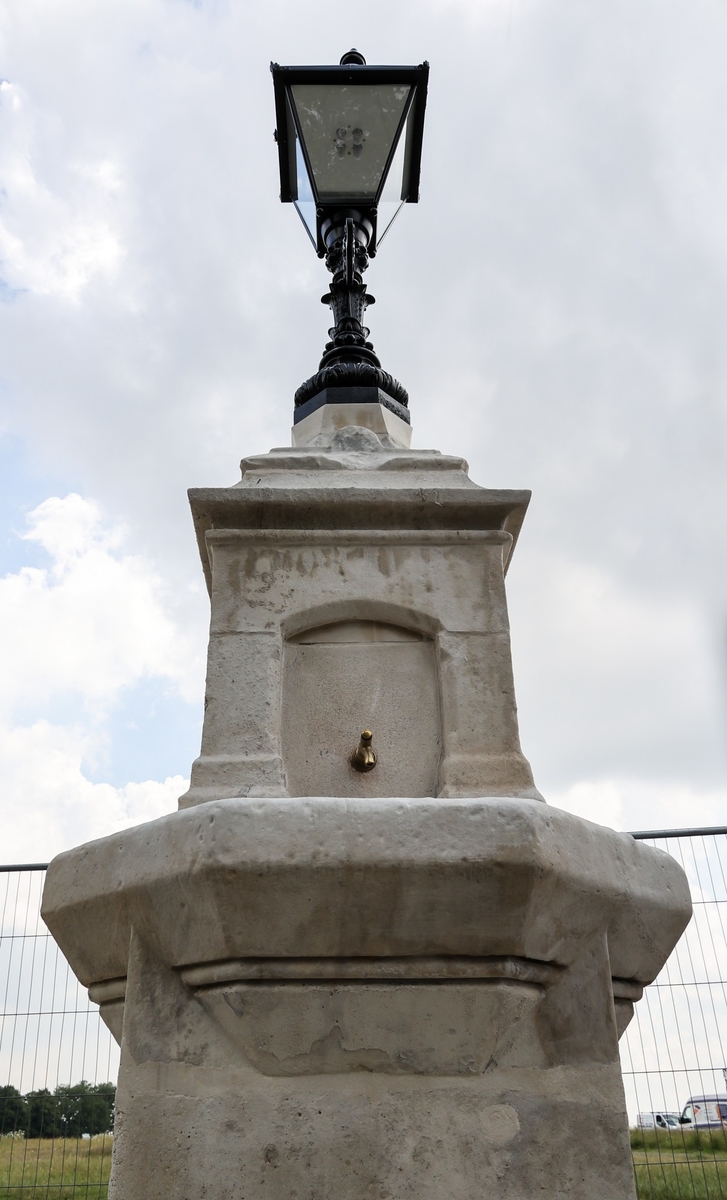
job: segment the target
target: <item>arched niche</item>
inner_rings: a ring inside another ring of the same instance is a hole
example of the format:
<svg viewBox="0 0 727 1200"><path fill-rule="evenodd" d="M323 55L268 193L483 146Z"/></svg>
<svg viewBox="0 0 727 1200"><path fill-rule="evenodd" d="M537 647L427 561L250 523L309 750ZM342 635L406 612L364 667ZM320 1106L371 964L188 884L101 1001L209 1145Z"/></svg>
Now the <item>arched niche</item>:
<svg viewBox="0 0 727 1200"><path fill-rule="evenodd" d="M442 743L436 658L433 640L419 632L394 624L367 620L347 620L306 629L285 641L282 699L282 747L288 794L292 796L432 796L436 794ZM372 729L378 761L373 771L361 775L350 766L350 757L364 728Z"/></svg>

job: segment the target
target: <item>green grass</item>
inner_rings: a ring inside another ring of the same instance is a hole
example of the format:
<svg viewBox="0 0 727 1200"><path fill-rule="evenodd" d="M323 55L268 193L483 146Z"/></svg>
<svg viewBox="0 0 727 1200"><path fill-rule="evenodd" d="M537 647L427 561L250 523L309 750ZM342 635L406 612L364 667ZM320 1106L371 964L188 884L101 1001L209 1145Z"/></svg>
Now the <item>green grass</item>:
<svg viewBox="0 0 727 1200"><path fill-rule="evenodd" d="M664 1154L683 1153L713 1157L727 1154L727 1132L718 1130L699 1132L683 1128L672 1131L630 1129L631 1146L633 1150L657 1151Z"/></svg>
<svg viewBox="0 0 727 1200"><path fill-rule="evenodd" d="M0 1200L106 1200L113 1138L109 1135L100 1135L90 1139L27 1140L21 1137L0 1136ZM631 1141L639 1200L727 1200L727 1133L666 1132L631 1130Z"/></svg>
<svg viewBox="0 0 727 1200"><path fill-rule="evenodd" d="M683 1130L667 1131L644 1131L632 1129L631 1142L639 1200L722 1200L727 1197L727 1136L723 1131L699 1132Z"/></svg>
<svg viewBox="0 0 727 1200"><path fill-rule="evenodd" d="M0 1136L0 1200L57 1200L106 1200L113 1139L110 1135L101 1135L88 1139L27 1139L20 1137Z"/></svg>
<svg viewBox="0 0 727 1200"><path fill-rule="evenodd" d="M660 1161L655 1157L648 1162L634 1162L638 1200L720 1200L727 1195L727 1161L717 1163L695 1157L687 1161L677 1162Z"/></svg>

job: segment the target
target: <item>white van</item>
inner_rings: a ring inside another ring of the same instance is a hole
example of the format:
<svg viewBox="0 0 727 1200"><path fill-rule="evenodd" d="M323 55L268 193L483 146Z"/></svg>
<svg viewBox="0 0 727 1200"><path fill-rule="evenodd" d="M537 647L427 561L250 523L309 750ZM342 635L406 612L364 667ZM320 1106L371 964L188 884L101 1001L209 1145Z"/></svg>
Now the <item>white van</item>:
<svg viewBox="0 0 727 1200"><path fill-rule="evenodd" d="M680 1124L684 1129L696 1129L727 1128L727 1095L713 1095L711 1096L696 1096L689 1099L681 1115Z"/></svg>
<svg viewBox="0 0 727 1200"><path fill-rule="evenodd" d="M652 1129L679 1130L681 1127L679 1114L668 1112L640 1112L637 1118L637 1126L641 1129Z"/></svg>

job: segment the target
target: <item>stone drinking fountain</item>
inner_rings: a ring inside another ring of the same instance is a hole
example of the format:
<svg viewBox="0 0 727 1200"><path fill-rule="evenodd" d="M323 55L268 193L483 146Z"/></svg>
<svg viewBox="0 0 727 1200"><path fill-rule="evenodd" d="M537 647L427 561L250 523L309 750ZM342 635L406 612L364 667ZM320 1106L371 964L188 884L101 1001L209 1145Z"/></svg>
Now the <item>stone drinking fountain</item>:
<svg viewBox="0 0 727 1200"><path fill-rule="evenodd" d="M362 320L368 298L361 274L384 231L387 185L398 202L416 200L427 68L368 68L354 51L334 68L274 68L283 199L295 201L334 277L328 297L335 322L319 373L299 389L291 446L244 459L239 483L189 493L200 555L212 603L203 742L178 812L61 854L49 867L42 916L121 1047L110 1199L119 1200L635 1200L618 1041L644 988L658 973L691 916L686 877L671 857L625 835L546 805L520 747L512 673L505 579L530 493L477 487L463 459L410 447L408 397L379 364ZM370 170L354 195L355 167Z"/></svg>

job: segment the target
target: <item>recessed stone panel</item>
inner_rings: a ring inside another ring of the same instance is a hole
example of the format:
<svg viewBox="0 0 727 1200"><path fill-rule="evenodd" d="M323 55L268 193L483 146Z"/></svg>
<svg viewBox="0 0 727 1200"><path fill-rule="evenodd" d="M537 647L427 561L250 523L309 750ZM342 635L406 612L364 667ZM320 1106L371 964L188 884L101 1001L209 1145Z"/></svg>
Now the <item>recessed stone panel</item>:
<svg viewBox="0 0 727 1200"><path fill-rule="evenodd" d="M348 621L301 633L285 644L282 708L282 742L288 795L293 796L350 795L432 796L436 794L442 746L436 659L433 641L405 628L369 621ZM362 775L349 762L363 728L373 730L377 764L371 772Z"/></svg>
<svg viewBox="0 0 727 1200"><path fill-rule="evenodd" d="M198 998L237 1046L244 1059L263 1075L290 1076L370 1072L379 1074L480 1075L496 1061L500 1067L543 1067L546 1062L535 1032L534 1014L543 994L538 985L508 981L482 980L433 982L239 983L199 991Z"/></svg>

